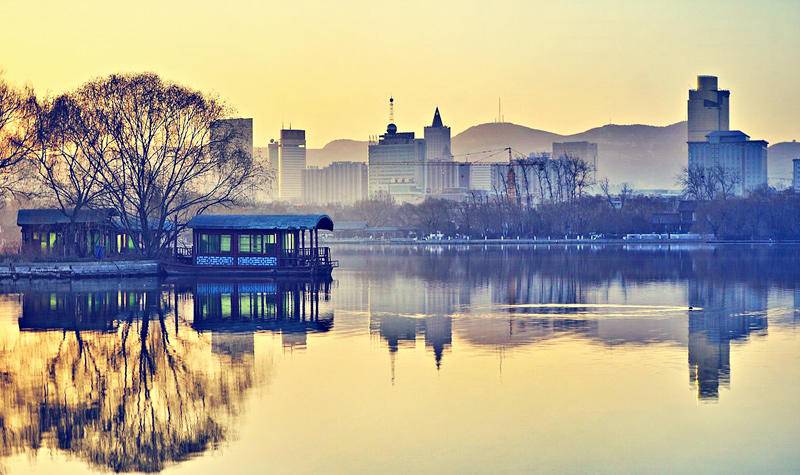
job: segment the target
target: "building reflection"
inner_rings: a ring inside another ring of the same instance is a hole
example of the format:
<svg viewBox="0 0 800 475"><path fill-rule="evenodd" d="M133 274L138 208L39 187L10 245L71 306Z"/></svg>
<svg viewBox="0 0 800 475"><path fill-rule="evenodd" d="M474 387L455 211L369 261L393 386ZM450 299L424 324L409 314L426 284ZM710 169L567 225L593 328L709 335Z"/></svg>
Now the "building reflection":
<svg viewBox="0 0 800 475"><path fill-rule="evenodd" d="M767 311L767 289L760 287L753 288L742 284L725 282L715 285L708 282L692 281L689 285L689 304L698 310L689 311L689 336L688 347L689 375L690 381L697 389L698 397L703 400L714 400L718 398L720 387L729 387L731 378L730 355L731 342L746 341L751 334L766 335L768 326Z"/></svg>
<svg viewBox="0 0 800 475"><path fill-rule="evenodd" d="M373 248L357 262L350 287L364 292L364 297L351 296L347 301L359 301L370 316L370 333L380 336L392 356L424 338L438 369L448 351L456 351L459 345L505 352L564 337L612 347L660 345L679 346L687 349L689 378L699 400L717 400L720 388L729 386L731 376L730 357L731 345L768 332L769 287L788 288L789 311L771 319L777 325L795 325L800 291L794 290L800 280L800 261L786 248L761 248L743 253L735 247L629 246L624 249L602 246L564 247L555 246L488 248L471 251L455 246L432 253L422 248ZM436 334L430 331L435 322L442 322Z"/></svg>
<svg viewBox="0 0 800 475"><path fill-rule="evenodd" d="M328 284L292 283L172 283L164 286L156 280L54 282L17 282L3 291L19 295L17 331L0 331L0 456L35 452L41 448L58 449L97 468L119 472L155 472L208 450L233 437L246 392L269 381L269 364L257 373L254 334L261 331L280 332L287 346L305 345L306 333L327 331L333 326L333 312L320 308L329 298Z"/></svg>

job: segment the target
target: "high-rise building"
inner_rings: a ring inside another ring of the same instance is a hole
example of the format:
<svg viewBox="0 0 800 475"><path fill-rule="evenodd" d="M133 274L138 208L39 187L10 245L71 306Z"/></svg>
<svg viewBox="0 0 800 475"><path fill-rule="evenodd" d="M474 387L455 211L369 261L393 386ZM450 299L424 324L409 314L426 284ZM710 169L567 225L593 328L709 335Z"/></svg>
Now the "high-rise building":
<svg viewBox="0 0 800 475"><path fill-rule="evenodd" d="M556 159L563 158L577 158L582 160L592 166L595 174L597 170L598 144L585 141L577 142L556 142L552 144L552 157Z"/></svg>
<svg viewBox="0 0 800 475"><path fill-rule="evenodd" d="M369 162L369 184L368 191L370 197L390 197L399 202L418 202L424 199L426 189L425 182L425 139L416 139L413 132L398 132L395 123L390 123L385 134L381 135L377 141L372 141L368 146Z"/></svg>
<svg viewBox="0 0 800 475"><path fill-rule="evenodd" d="M349 205L367 198L367 164L360 162L334 162L324 168L310 167L304 170L304 202L308 204L342 204Z"/></svg>
<svg viewBox="0 0 800 475"><path fill-rule="evenodd" d="M793 162L793 173L792 186L794 191L800 193L800 158L796 159L793 159L792 164Z"/></svg>
<svg viewBox="0 0 800 475"><path fill-rule="evenodd" d="M438 107L435 110L431 126L424 127L424 137L426 149L426 160L431 161L435 160L452 161L453 157L451 151L451 130L449 126L444 126L441 117Z"/></svg>
<svg viewBox="0 0 800 475"><path fill-rule="evenodd" d="M715 180L714 186L724 186L736 195L741 196L767 184L767 142L762 140L750 140L749 136L740 131L717 131L707 134L706 141L692 141L688 143L689 151L688 170L703 169L709 171L705 175L710 180Z"/></svg>
<svg viewBox="0 0 800 475"><path fill-rule="evenodd" d="M279 147L278 170L278 190L280 200L292 202L301 202L303 198L303 171L306 167L306 143L305 130L291 129L282 129L280 139Z"/></svg>
<svg viewBox="0 0 800 475"><path fill-rule="evenodd" d="M452 162L453 158L451 151L451 127L444 126L438 106L435 110L431 125L424 128L425 151L426 161L426 190L428 194L439 195L449 189L458 188L459 167Z"/></svg>
<svg viewBox="0 0 800 475"><path fill-rule="evenodd" d="M697 89L689 90L688 109L688 142L701 142L705 140L707 135L714 131L729 131L729 116L730 90L718 90L718 78L714 76L697 76Z"/></svg>

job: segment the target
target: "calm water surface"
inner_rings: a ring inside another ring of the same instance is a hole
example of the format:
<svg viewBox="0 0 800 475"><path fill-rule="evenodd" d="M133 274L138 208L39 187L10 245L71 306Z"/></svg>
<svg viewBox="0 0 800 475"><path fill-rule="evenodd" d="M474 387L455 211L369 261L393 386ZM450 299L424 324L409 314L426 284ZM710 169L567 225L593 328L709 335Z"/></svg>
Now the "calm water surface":
<svg viewBox="0 0 800 475"><path fill-rule="evenodd" d="M151 280L4 283L0 287L0 473L165 472L169 473L474 472L800 472L800 247L781 246L741 247L589 247L423 248L375 246L335 248L342 265L331 283L163 281Z"/></svg>

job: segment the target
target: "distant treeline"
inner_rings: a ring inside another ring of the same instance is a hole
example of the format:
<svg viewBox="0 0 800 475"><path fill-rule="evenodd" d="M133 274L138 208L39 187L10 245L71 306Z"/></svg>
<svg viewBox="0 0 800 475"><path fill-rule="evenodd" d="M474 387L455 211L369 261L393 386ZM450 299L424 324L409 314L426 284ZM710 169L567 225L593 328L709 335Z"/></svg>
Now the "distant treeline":
<svg viewBox="0 0 800 475"><path fill-rule="evenodd" d="M366 221L370 227L397 227L412 231L418 236L439 233L449 236L463 235L472 238L557 237L598 234L611 237L634 233L664 233L664 228L652 222L654 213L670 213L676 210L679 199L636 195L631 193L626 196L584 196L568 202L539 204L531 208L501 197L475 195L462 202L437 199L428 199L419 204L397 204L387 200L366 200L351 206L294 206L283 203L266 204L258 207L261 212L326 212L337 221ZM687 231L716 235L719 239L739 240L762 239L793 240L800 239L800 195L788 190L782 191L764 189L743 197L730 197L696 202L694 224Z"/></svg>

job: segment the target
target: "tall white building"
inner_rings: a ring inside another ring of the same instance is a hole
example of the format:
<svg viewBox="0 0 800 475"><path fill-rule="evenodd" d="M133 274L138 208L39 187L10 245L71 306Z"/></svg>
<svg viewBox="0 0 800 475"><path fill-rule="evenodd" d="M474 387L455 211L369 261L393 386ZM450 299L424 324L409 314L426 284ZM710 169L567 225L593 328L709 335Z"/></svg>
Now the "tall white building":
<svg viewBox="0 0 800 475"><path fill-rule="evenodd" d="M597 170L598 144L580 140L579 142L556 142L552 144L552 156L554 159L567 158L577 158L582 160L592 166L596 174Z"/></svg>
<svg viewBox="0 0 800 475"><path fill-rule="evenodd" d="M688 142L689 152L688 166L690 170L702 168L710 172L707 176L713 176L714 171L724 171L729 183L734 183L733 193L739 196L744 195L760 187L767 185L767 142L762 140L750 140L749 136L740 131L717 131L707 134L706 141L692 141Z"/></svg>
<svg viewBox="0 0 800 475"><path fill-rule="evenodd" d="M701 142L705 140L707 135L714 131L729 131L729 118L730 90L718 90L718 78L714 76L697 76L697 89L689 90L688 109L688 142Z"/></svg>
<svg viewBox="0 0 800 475"><path fill-rule="evenodd" d="M438 107L435 110L431 126L424 127L424 137L426 148L426 160L430 161L437 160L452 161L453 158L451 150L451 130L449 126L444 126Z"/></svg>
<svg viewBox="0 0 800 475"><path fill-rule="evenodd" d="M303 200L303 171L306 167L306 143L305 130L293 129L282 129L280 137L278 164L278 191L280 200L298 203Z"/></svg>
<svg viewBox="0 0 800 475"><path fill-rule="evenodd" d="M368 191L370 197L390 197L400 203L411 202L419 202L423 200L426 192L425 175L425 139L416 139L413 132L398 132L396 124L390 123L385 134L380 136L378 140L370 143L368 148L369 160L369 182Z"/></svg>
<svg viewBox="0 0 800 475"><path fill-rule="evenodd" d="M304 201L308 204L339 204L350 205L367 198L367 164L360 162L334 162L326 167L321 168L315 167L310 167L304 170Z"/></svg>
<svg viewBox="0 0 800 475"><path fill-rule="evenodd" d="M475 191L491 192L493 188L493 172L492 165L480 163L481 164L470 164L469 179L469 189Z"/></svg>

